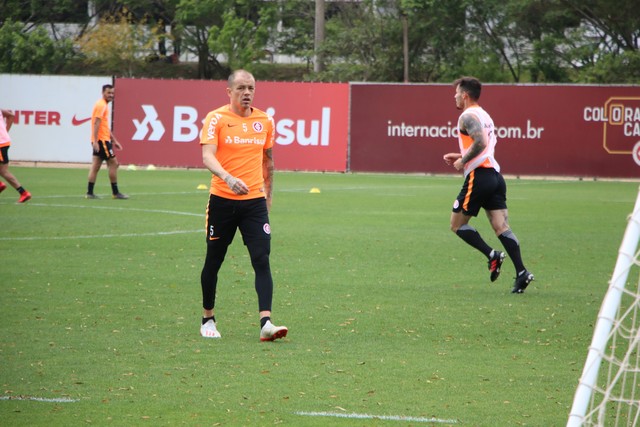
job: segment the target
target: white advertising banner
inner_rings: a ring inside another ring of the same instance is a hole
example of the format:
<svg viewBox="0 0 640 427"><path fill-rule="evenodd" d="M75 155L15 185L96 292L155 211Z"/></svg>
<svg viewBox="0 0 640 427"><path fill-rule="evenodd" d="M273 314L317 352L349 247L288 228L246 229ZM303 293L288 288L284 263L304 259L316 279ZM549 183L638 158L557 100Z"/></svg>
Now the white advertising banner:
<svg viewBox="0 0 640 427"><path fill-rule="evenodd" d="M97 100L101 98L102 85L114 83L112 77L57 76L0 74L0 108L13 110L15 114L15 121L9 133L12 142L9 154L10 161L29 161L91 163L92 152L90 142L90 122L93 106Z"/></svg>

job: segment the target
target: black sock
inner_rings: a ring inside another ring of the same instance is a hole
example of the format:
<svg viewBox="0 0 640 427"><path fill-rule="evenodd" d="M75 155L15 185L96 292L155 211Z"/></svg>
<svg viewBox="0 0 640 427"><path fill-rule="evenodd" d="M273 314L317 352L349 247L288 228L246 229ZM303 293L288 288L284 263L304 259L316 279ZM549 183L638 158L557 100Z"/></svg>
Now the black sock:
<svg viewBox="0 0 640 427"><path fill-rule="evenodd" d="M270 321L270 316L265 316L260 319L260 324L262 329L264 327L267 321Z"/></svg>
<svg viewBox="0 0 640 427"><path fill-rule="evenodd" d="M486 243L482 238L477 230L472 227L468 225L463 225L457 230L456 234L468 244L481 252L488 258L490 258L490 255L493 249L489 246Z"/></svg>
<svg viewBox="0 0 640 427"><path fill-rule="evenodd" d="M119 193L118 186L118 184L116 183L111 183L112 193L115 195Z"/></svg>
<svg viewBox="0 0 640 427"><path fill-rule="evenodd" d="M93 182L88 182L88 185L87 194L93 194L95 183Z"/></svg>
<svg viewBox="0 0 640 427"><path fill-rule="evenodd" d="M513 263L515 268L516 272L521 272L526 269L522 261L519 242L517 238L514 233L510 229L500 235L498 237L507 252Z"/></svg>
<svg viewBox="0 0 640 427"><path fill-rule="evenodd" d="M16 189L19 193L19 194L23 194L25 191L25 189L21 186Z"/></svg>
<svg viewBox="0 0 640 427"><path fill-rule="evenodd" d="M202 318L202 324L204 325L207 321L212 320L213 320L214 324L215 322L215 316L211 316L211 317Z"/></svg>

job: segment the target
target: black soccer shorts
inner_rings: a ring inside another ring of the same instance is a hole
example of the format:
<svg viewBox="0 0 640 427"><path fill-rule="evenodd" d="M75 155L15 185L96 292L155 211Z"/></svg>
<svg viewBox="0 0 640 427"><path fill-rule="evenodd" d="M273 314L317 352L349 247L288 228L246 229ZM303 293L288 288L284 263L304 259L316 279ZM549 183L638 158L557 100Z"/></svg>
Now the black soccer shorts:
<svg viewBox="0 0 640 427"><path fill-rule="evenodd" d="M9 162L9 158L8 151L10 147L11 146L6 146L4 147L0 147L0 164L8 164Z"/></svg>
<svg viewBox="0 0 640 427"><path fill-rule="evenodd" d="M464 215L471 216L477 216L481 208L488 210L494 210L507 209L506 198L506 184L502 175L493 168L476 168L469 173L466 177L460 192L454 203L452 211L457 213L461 211Z"/></svg>
<svg viewBox="0 0 640 427"><path fill-rule="evenodd" d="M238 228L241 232L244 244L256 240L271 240L271 234L266 199L262 197L248 200L233 200L214 195L210 195L207 207L206 219L207 243L219 242L227 245L231 243Z"/></svg>
<svg viewBox="0 0 640 427"><path fill-rule="evenodd" d="M112 141L103 141L99 140L98 143L99 147L98 151L93 150L93 156L97 156L103 160L108 160L111 158L116 157L113 150Z"/></svg>

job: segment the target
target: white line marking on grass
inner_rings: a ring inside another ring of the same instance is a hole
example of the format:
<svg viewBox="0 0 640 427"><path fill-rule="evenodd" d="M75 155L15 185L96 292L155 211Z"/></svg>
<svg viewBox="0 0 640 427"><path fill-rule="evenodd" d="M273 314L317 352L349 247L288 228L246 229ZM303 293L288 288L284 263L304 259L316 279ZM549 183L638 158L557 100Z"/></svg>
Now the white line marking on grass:
<svg viewBox="0 0 640 427"><path fill-rule="evenodd" d="M176 195L208 194L208 192L201 190L202 191L184 192L164 192L142 193L132 193L126 192L130 196L135 197L139 196ZM37 195L38 200L47 199L84 199L84 195L56 195L50 194L48 195ZM111 194L95 194L101 199L111 199Z"/></svg>
<svg viewBox="0 0 640 427"><path fill-rule="evenodd" d="M350 418L351 419L375 419L395 421L404 421L430 423L451 424L458 424L458 421L453 419L439 419L434 417L430 418L409 416L379 415L364 414L350 413L352 414L344 413L322 412L308 412L298 411L293 414L304 416L323 417Z"/></svg>
<svg viewBox="0 0 640 427"><path fill-rule="evenodd" d="M159 213L176 215L193 216L201 217L204 213L182 212L178 211L162 210L147 209L124 207L116 207L93 205L80 205L56 204L30 203L29 206L50 207L68 208L87 209L101 209L105 210L128 211L134 211L150 213Z"/></svg>
<svg viewBox="0 0 640 427"><path fill-rule="evenodd" d="M51 403L70 403L76 402L80 401L76 399L64 398L46 398L31 396L0 396L0 400L12 400L29 401L33 401Z"/></svg>
<svg viewBox="0 0 640 427"><path fill-rule="evenodd" d="M79 239L102 238L135 237L163 236L168 235L196 233L204 232L202 228L197 230L183 230L140 233L131 233L113 234L91 235L67 236L52 236L48 237L38 236L16 237L0 237L0 241L22 241L45 240L60 240ZM66 208L83 209L98 209L122 211L136 211L140 212L202 217L201 213L184 212L176 211L147 209L135 208L121 206L117 207L90 205L47 204L45 203L30 203L29 206Z"/></svg>
<svg viewBox="0 0 640 427"><path fill-rule="evenodd" d="M139 233L108 234L98 235L61 236L55 236L45 237L39 236L17 237L0 237L0 241L22 241L45 240L58 240L81 239L104 238L136 237L142 237L159 236L183 234L196 233L204 233L204 229L199 229L197 230L183 230L159 232Z"/></svg>

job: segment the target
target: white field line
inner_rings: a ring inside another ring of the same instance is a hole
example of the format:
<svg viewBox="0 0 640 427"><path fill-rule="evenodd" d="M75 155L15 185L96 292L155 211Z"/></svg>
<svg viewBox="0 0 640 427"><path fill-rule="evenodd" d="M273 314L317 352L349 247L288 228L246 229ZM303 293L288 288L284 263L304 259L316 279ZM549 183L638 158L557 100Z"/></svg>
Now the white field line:
<svg viewBox="0 0 640 427"><path fill-rule="evenodd" d="M165 210L144 209L140 208L120 207L107 206L87 205L54 204L38 203L29 203L29 206L52 207L66 208L83 209L101 209L105 210L128 211L134 211L150 213L157 213L177 215L191 216L204 217L204 208L202 213L185 212Z"/></svg>
<svg viewBox="0 0 640 427"><path fill-rule="evenodd" d="M196 230L181 230L160 232L138 233L109 234L95 235L58 236L52 236L46 237L38 236L16 237L0 237L0 241L23 241L46 240L65 240L82 239L105 238L137 237L161 236L182 234L197 233L204 233L204 229L200 229Z"/></svg>
<svg viewBox="0 0 640 427"><path fill-rule="evenodd" d="M350 418L351 419L376 419L394 421L404 421L426 423L453 424L458 424L458 420L452 419L444 419L420 417L393 415L374 415L368 414L346 413L322 412L308 412L298 411L293 414L304 416L321 417Z"/></svg>
<svg viewBox="0 0 640 427"><path fill-rule="evenodd" d="M190 195L197 194L208 195L208 191L200 190L202 191L184 192L165 192L143 193L127 193L128 195L133 196L151 196L174 195ZM37 200L48 199L85 199L84 195L51 195L37 195ZM107 200L111 199L111 194L101 194L95 193L101 199ZM87 203L93 203L92 201ZM113 202L116 203L121 203L119 202Z"/></svg>
<svg viewBox="0 0 640 427"><path fill-rule="evenodd" d="M76 402L80 401L76 399L64 398L46 398L31 396L0 396L0 400L10 400L29 401L33 401L51 403L70 403Z"/></svg>
<svg viewBox="0 0 640 427"><path fill-rule="evenodd" d="M13 237L0 237L0 241L21 241L44 240L62 240L79 239L102 238L137 237L159 236L205 232L202 228L197 230L184 230L138 233L107 234L97 235L61 236L51 236L47 237L39 236ZM174 215L203 217L205 213L198 213L163 210L146 209L125 207L123 206L117 207L89 205L50 204L44 203L30 203L29 206L67 208L78 209L97 209L123 211L135 211L149 213L154 213Z"/></svg>

